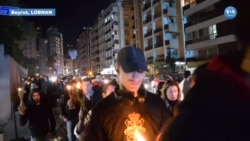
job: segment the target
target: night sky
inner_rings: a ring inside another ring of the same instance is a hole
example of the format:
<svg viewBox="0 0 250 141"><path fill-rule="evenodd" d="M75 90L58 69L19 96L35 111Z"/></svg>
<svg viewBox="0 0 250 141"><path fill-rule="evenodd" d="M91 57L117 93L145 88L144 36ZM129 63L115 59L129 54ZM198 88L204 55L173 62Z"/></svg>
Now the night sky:
<svg viewBox="0 0 250 141"><path fill-rule="evenodd" d="M48 27L53 26L58 27L60 32L63 34L64 41L64 45L71 44L75 45L76 40L83 30L82 28L85 26L92 26L97 16L101 9L105 9L110 3L111 0L22 0L22 4L26 4L26 8L55 8L56 10L56 16L54 17L25 17L25 20L28 20L36 23L36 25L40 27L43 32L44 33Z"/></svg>

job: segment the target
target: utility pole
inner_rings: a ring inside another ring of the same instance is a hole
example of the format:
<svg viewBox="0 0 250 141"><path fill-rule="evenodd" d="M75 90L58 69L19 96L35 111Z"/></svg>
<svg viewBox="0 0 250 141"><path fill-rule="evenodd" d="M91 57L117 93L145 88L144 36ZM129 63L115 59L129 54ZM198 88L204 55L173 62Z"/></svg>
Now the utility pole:
<svg viewBox="0 0 250 141"><path fill-rule="evenodd" d="M177 20L178 34L179 47L178 52L179 57L185 59L182 61L186 61L185 52L186 52L185 48L184 33L184 27L183 20L184 22L183 14L182 1L183 0L175 0L176 6L176 16Z"/></svg>

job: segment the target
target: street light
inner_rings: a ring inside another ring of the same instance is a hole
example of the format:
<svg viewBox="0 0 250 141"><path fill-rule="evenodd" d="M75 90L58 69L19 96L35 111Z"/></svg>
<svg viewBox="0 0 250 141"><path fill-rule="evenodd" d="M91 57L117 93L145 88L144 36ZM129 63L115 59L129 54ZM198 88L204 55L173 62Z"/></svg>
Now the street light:
<svg viewBox="0 0 250 141"><path fill-rule="evenodd" d="M50 73L51 75L51 72L52 68L50 67L49 66Z"/></svg>
<svg viewBox="0 0 250 141"><path fill-rule="evenodd" d="M37 68L36 73L39 73L39 66L36 66L36 70Z"/></svg>

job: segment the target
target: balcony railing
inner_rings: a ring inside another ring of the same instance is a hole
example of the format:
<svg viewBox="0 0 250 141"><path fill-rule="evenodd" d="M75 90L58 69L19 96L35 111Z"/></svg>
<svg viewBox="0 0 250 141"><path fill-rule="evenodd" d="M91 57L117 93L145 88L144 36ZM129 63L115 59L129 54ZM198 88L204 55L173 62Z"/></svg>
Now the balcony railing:
<svg viewBox="0 0 250 141"><path fill-rule="evenodd" d="M154 33L156 33L162 31L162 28L161 27L156 29L155 28Z"/></svg>
<svg viewBox="0 0 250 141"><path fill-rule="evenodd" d="M215 39L217 36L217 32L216 34L212 34L205 36L200 37L198 38L194 38L196 39L186 41L186 44L192 44L198 42L204 41L212 39Z"/></svg>
<svg viewBox="0 0 250 141"><path fill-rule="evenodd" d="M149 47L145 47L145 51L147 51L153 49L153 47L151 46L147 46Z"/></svg>
<svg viewBox="0 0 250 141"><path fill-rule="evenodd" d="M151 7L150 3L146 4L145 5L143 8L143 11L149 8L150 7Z"/></svg>
<svg viewBox="0 0 250 141"><path fill-rule="evenodd" d="M213 18L221 15L221 13L217 11L214 11L206 13L201 14L201 12L198 16L198 14L194 15L188 17L188 23L184 25L186 26L184 27L187 27L203 22Z"/></svg>
<svg viewBox="0 0 250 141"><path fill-rule="evenodd" d="M110 56L105 58L107 59L105 60L110 60L114 57Z"/></svg>
<svg viewBox="0 0 250 141"><path fill-rule="evenodd" d="M163 41L159 41L159 42L155 44L155 48L158 48L163 46Z"/></svg>
<svg viewBox="0 0 250 141"><path fill-rule="evenodd" d="M151 17L147 17L145 21L143 23L145 24L153 20L152 19Z"/></svg>
<svg viewBox="0 0 250 141"><path fill-rule="evenodd" d="M149 32L143 35L146 37L147 37L152 35L152 31Z"/></svg>

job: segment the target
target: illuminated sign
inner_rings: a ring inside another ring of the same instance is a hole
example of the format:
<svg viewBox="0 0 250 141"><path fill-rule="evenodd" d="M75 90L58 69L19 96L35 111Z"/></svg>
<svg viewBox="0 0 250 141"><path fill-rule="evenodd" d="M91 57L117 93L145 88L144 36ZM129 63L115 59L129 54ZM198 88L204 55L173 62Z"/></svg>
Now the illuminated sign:
<svg viewBox="0 0 250 141"><path fill-rule="evenodd" d="M56 10L52 8L28 8L22 9L17 7L7 6L0 6L0 15L7 16L55 16L56 14Z"/></svg>
<svg viewBox="0 0 250 141"><path fill-rule="evenodd" d="M0 15L3 15L8 16L10 12L10 9L18 9L18 7L6 6L0 6Z"/></svg>

